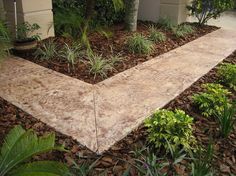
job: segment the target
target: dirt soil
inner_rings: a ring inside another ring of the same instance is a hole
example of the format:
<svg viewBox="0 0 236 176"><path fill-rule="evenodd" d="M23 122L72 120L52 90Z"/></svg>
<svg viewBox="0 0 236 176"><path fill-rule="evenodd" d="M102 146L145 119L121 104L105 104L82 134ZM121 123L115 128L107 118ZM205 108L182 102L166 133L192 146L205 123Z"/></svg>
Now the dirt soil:
<svg viewBox="0 0 236 176"><path fill-rule="evenodd" d="M132 36L133 33L124 30L124 26L121 24L110 28L110 32L112 32L112 36L108 37L108 38L98 32L89 34L89 38L92 50L99 55L101 55L106 59L113 55L119 55L123 58L121 62L119 62L114 65L114 69L108 72L107 77L97 76L94 80L94 75L91 75L89 66L86 61L86 56L81 56L75 66L75 70L68 69L68 62L61 58L54 58L50 60L44 60L37 58L33 55L34 51L32 51L21 53L15 53L16 55L24 58L45 67L67 75L84 81L93 84L100 82L109 77L111 77L117 74L153 58L176 48L196 39L213 31L219 28L212 26L202 26L200 27L195 24L190 24L195 28L195 32L191 34L187 35L183 38L177 38L172 32L164 30L159 27L158 30L162 32L167 36L167 40L165 42L161 42L154 45L154 51L150 56L133 54L129 52L126 46L126 41L128 37ZM65 42L70 44L71 42L68 38L58 37L56 38L51 38L42 42L46 42L49 40L53 40L57 43L59 52L63 46ZM138 32L146 36L148 35L148 31L151 24L146 22L139 22L138 27Z"/></svg>
<svg viewBox="0 0 236 176"><path fill-rule="evenodd" d="M0 144L6 135L15 125L19 124L28 129L32 128L40 135L50 132L56 132L57 144L64 144L66 148L71 151L68 153L54 152L47 154L38 156L34 158L35 160L44 159L52 159L64 162L71 166L73 166L71 160L74 159L77 164L86 163L90 164L97 160L95 167L91 175L98 175L98 173L106 172L109 175L119 175L127 169L128 165L127 161L134 164L132 151L134 151L137 147L140 148L146 145L146 137L147 135L146 130L142 125L131 133L125 138L116 144L108 151L101 155L97 155L75 141L70 137L57 132L49 126L43 123L11 104L0 98ZM201 85L204 83L217 83L219 79L216 73L217 69L215 68L195 83L167 105L163 108L172 109L181 109L194 118L194 134L199 144L208 145L211 137L213 142L215 151L214 156L214 167L217 173L216 175L225 175L236 174L236 126L234 129L233 133L226 139L221 138L219 134L219 128L214 118L209 118L203 117L197 109L193 106L191 96L195 93L202 91ZM185 160L177 165L174 170L165 170L169 175L173 175L174 171L182 175L189 175L189 167L185 166L189 163ZM236 50L232 55L223 61L236 64ZM131 176L137 175L135 168L131 168ZM236 91L231 90L233 94L231 98L236 100ZM157 156L162 157L162 153L158 153Z"/></svg>

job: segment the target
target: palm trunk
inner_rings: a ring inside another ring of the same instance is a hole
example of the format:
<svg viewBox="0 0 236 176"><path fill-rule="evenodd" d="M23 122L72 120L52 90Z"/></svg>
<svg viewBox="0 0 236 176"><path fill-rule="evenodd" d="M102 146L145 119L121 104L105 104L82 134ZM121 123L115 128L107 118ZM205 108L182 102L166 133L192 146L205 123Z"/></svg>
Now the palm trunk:
<svg viewBox="0 0 236 176"><path fill-rule="evenodd" d="M126 3L126 14L125 21L127 30L132 31L136 31L137 29L137 24L138 14L139 4L139 0L126 0L125 5Z"/></svg>

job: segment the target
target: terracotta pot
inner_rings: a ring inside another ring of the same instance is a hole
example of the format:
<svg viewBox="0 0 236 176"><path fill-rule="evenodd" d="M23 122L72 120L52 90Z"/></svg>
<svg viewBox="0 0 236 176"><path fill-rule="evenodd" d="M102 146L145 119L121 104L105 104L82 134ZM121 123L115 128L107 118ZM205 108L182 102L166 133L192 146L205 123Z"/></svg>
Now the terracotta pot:
<svg viewBox="0 0 236 176"><path fill-rule="evenodd" d="M35 49L37 46L37 40L35 39L27 39L29 40L19 41L15 41L14 44L14 49L17 51L23 51Z"/></svg>

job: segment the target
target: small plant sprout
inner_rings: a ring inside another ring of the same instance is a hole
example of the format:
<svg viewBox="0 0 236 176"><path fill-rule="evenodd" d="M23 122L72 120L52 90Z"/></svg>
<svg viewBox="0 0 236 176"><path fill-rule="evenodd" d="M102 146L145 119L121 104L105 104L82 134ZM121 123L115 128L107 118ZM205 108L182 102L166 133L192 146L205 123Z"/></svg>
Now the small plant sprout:
<svg viewBox="0 0 236 176"><path fill-rule="evenodd" d="M107 73L111 70L113 69L113 64L112 66L110 62L108 62L110 61L105 59L101 56L103 55L98 55L91 53L90 53L88 57L89 57L89 58L88 64L90 68L90 73L94 75L94 80L98 75L104 78L107 77Z"/></svg>
<svg viewBox="0 0 236 176"><path fill-rule="evenodd" d="M220 128L220 133L223 138L227 138L230 134L233 131L236 120L236 116L235 118L236 112L236 104L234 101L232 104L228 104L226 100L225 99L223 106L223 110L221 114L217 114L216 116L217 116Z"/></svg>
<svg viewBox="0 0 236 176"><path fill-rule="evenodd" d="M221 65L218 70L218 74L221 80L221 82L228 86L236 91L236 65L234 64L226 63L222 65Z"/></svg>
<svg viewBox="0 0 236 176"><path fill-rule="evenodd" d="M152 25L149 29L149 35L148 39L154 42L155 43L162 42L166 41L166 37L164 33L157 31L155 27L153 26Z"/></svg>
<svg viewBox="0 0 236 176"><path fill-rule="evenodd" d="M44 43L43 44L43 45L36 50L34 54L36 58L39 58L43 60L49 60L54 58L57 54L57 46L53 40L49 40L48 42Z"/></svg>
<svg viewBox="0 0 236 176"><path fill-rule="evenodd" d="M224 108L224 104L226 100L228 104L229 102L227 96L231 94L228 90L223 88L223 86L219 84L209 83L207 84L203 84L202 87L204 88L204 92L202 92L198 94L196 94L192 97L194 104L198 106L199 110L201 110L202 114L203 115L207 117L215 115L219 115L223 112Z"/></svg>
<svg viewBox="0 0 236 176"><path fill-rule="evenodd" d="M153 42L149 40L141 34L136 33L127 40L127 46L130 52L137 54L143 54L148 55L152 53L154 48L153 43Z"/></svg>
<svg viewBox="0 0 236 176"><path fill-rule="evenodd" d="M68 61L68 69L70 73L71 69L70 70L71 66L73 71L75 70L75 64L76 64L81 53L80 54L81 48L80 44L76 43L73 43L72 46L69 46L66 42L65 45L61 52L60 51L60 56L66 60Z"/></svg>

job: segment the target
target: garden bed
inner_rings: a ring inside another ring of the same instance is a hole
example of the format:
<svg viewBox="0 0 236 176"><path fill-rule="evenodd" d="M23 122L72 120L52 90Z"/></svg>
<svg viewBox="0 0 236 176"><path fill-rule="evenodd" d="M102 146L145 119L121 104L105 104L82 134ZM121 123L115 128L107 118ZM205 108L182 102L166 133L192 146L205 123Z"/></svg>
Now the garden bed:
<svg viewBox="0 0 236 176"><path fill-rule="evenodd" d="M95 78L94 74L91 74L89 65L88 64L88 58L82 54L78 59L74 66L74 70L68 68L68 63L66 60L59 57L55 57L47 60L34 57L34 51L30 51L25 53L14 53L17 55L40 65L51 69L64 74L84 81L90 83L94 84L104 80L105 79L113 76L119 73L151 59L187 43L194 40L215 30L219 28L212 26L202 26L200 27L195 24L190 24L195 29L193 33L186 35L183 37L176 37L170 30L166 30L161 26L157 26L156 29L162 32L166 37L166 41L160 42L154 44L153 52L150 54L135 54L129 51L126 44L127 39L132 36L133 33L124 30L124 27L121 23L120 25L116 25L108 30L112 32L110 37L106 37L100 33L96 32L89 34L89 39L92 51L98 55L101 55L103 59L108 59L112 56L118 56L122 59L115 63L105 76L100 75L98 74ZM72 41L68 38L56 37L42 41L40 45L51 40L55 42L57 46L57 51L60 52L65 44L66 43L70 45ZM155 24L144 22L139 22L138 28L137 32L143 34L144 36L148 36L150 28L150 26Z"/></svg>
<svg viewBox="0 0 236 176"><path fill-rule="evenodd" d="M216 73L217 69L215 68L207 74L163 108L170 109L181 109L194 118L194 123L193 127L195 136L199 144L206 146L212 141L214 149L214 168L217 174L215 175L225 175L236 174L236 127L230 136L226 139L220 138L219 127L215 119L211 117L207 118L201 115L198 109L193 106L191 96L195 93L202 91L201 85L205 83L218 83L219 79ZM87 163L89 165L96 161L95 166L91 175L98 175L97 173L105 172L109 175L121 175L130 165L135 165L134 156L132 152L139 148L139 149L146 146L146 139L147 135L146 128L141 126L126 137L126 138L119 142L102 155L97 155L79 144L70 137L64 135L56 132L57 140L57 144L64 144L70 151L70 153L64 153L56 152L33 158L36 159L53 159L65 162L72 167L71 159L75 160L77 164ZM2 99L0 99L0 142L4 138L8 131L16 124L20 124L27 129L31 128L35 130L40 134L50 132L55 130L19 109ZM168 172L168 175L174 175L174 171L181 175L189 175L190 169L189 160L185 160L171 168L166 166L161 172ZM236 64L236 51L230 56L223 61ZM162 151L156 154L158 158L162 158L167 157L171 162L171 157L162 155ZM130 175L137 175L137 168L131 167ZM236 91L231 90L232 94L231 98L236 99Z"/></svg>

